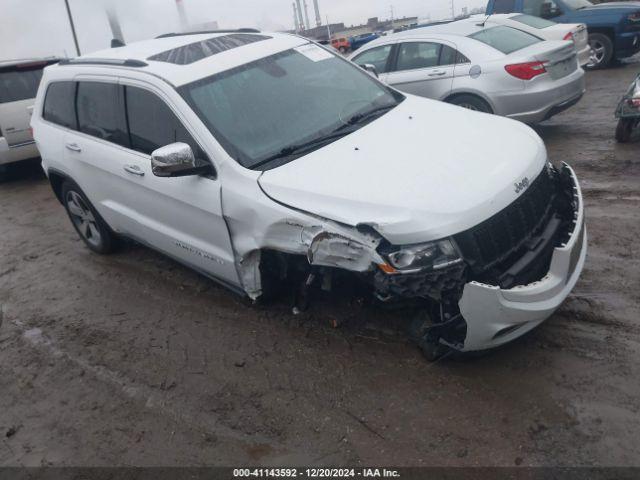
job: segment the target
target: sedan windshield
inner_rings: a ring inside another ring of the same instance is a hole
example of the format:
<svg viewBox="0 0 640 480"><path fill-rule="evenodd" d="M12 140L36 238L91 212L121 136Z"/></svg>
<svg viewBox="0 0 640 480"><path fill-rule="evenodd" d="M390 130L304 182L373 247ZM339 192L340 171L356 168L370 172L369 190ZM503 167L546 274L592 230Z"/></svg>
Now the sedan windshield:
<svg viewBox="0 0 640 480"><path fill-rule="evenodd" d="M307 44L189 84L178 90L229 154L244 167L264 170L274 168L328 144L358 129L396 106L404 97L376 81L366 72L316 45Z"/></svg>

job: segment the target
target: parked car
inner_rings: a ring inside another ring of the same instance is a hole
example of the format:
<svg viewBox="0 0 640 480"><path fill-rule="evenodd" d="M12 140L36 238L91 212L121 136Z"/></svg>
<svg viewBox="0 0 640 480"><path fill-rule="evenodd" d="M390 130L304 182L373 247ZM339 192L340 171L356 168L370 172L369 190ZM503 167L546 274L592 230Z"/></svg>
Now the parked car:
<svg viewBox="0 0 640 480"><path fill-rule="evenodd" d="M573 170L566 164L557 168L549 163L543 141L527 125L398 92L331 51L291 34L224 33L186 34L145 41L47 67L36 100L32 125L51 186L85 245L98 254L111 252L120 236L130 237L166 254L252 299L267 296L289 279L305 289L342 278L366 284L380 302L419 302L423 324L418 337L425 353L433 358L447 350L474 351L505 344L537 326L555 311L572 290L584 266L587 244L581 189Z"/></svg>
<svg viewBox="0 0 640 480"><path fill-rule="evenodd" d="M349 38L350 46L351 50L354 51L358 49L364 45L379 38L378 34L372 33L366 33L360 35L354 36Z"/></svg>
<svg viewBox="0 0 640 480"><path fill-rule="evenodd" d="M515 13L509 14L494 14L489 17L491 22L522 30L546 40L566 40L574 43L580 66L585 67L592 61L591 57L592 51L588 41L588 32L585 24L577 24L557 23L553 21L525 14ZM473 17L480 20L486 19L486 15Z"/></svg>
<svg viewBox="0 0 640 480"><path fill-rule="evenodd" d="M587 67L595 69L603 68L610 64L612 60L626 58L632 56L640 50L640 2L623 1L602 3L595 5L587 0L489 0L486 11L487 14L507 13L523 13L555 21L561 23L583 23L587 25L589 34L589 43L593 51L592 59Z"/></svg>
<svg viewBox="0 0 640 480"><path fill-rule="evenodd" d="M344 54L346 54L349 50L350 52L351 46L350 42L347 38L343 37L340 37L336 38L332 38L331 43L332 47Z"/></svg>
<svg viewBox="0 0 640 480"><path fill-rule="evenodd" d="M466 19L454 22L421 28L389 36L371 43L350 57L357 65L375 67L381 80L404 92L439 100L487 113L493 113L533 124L546 120L577 103L585 91L584 72L578 65L573 44L567 41L545 41L524 31L486 21L480 22L476 19Z"/></svg>
<svg viewBox="0 0 640 480"><path fill-rule="evenodd" d="M628 142L631 138L633 131L640 126L640 74L638 74L619 103L615 114L618 121L615 134L616 140L621 143Z"/></svg>
<svg viewBox="0 0 640 480"><path fill-rule="evenodd" d="M38 157L38 152L34 143L29 126L31 111L40 81L44 67L58 61L53 59L23 59L19 60L0 61L0 175L11 164Z"/></svg>

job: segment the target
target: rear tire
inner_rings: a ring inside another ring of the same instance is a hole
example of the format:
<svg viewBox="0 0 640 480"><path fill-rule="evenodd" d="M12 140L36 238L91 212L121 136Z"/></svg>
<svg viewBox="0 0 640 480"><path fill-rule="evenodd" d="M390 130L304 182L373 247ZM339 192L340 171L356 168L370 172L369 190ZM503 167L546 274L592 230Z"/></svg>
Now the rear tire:
<svg viewBox="0 0 640 480"><path fill-rule="evenodd" d="M599 33L589 34L589 44L592 50L590 61L586 66L586 69L592 70L603 69L610 65L613 57L614 50L613 43L610 37L605 34Z"/></svg>
<svg viewBox="0 0 640 480"><path fill-rule="evenodd" d="M458 95L449 100L447 102L464 108L476 111L493 114L493 110L488 103L479 97L469 94L461 94L463 95Z"/></svg>
<svg viewBox="0 0 640 480"><path fill-rule="evenodd" d="M633 129L635 123L633 119L628 119L620 118L616 127L615 136L616 140L620 143L626 143L630 140Z"/></svg>
<svg viewBox="0 0 640 480"><path fill-rule="evenodd" d="M74 182L66 181L62 186L62 198L63 204L76 231L88 248L98 254L107 254L113 252L117 245L117 238L92 205L80 188Z"/></svg>

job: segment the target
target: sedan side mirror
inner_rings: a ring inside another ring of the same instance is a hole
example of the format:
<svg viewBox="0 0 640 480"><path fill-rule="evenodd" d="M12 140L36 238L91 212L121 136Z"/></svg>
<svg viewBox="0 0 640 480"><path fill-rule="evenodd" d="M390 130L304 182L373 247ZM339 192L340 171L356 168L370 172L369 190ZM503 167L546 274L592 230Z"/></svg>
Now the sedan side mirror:
<svg viewBox="0 0 640 480"><path fill-rule="evenodd" d="M377 78L379 78L379 75L376 67L372 64L365 64L361 66L363 67L362 68L369 73Z"/></svg>
<svg viewBox="0 0 640 480"><path fill-rule="evenodd" d="M155 176L162 177L179 177L203 174L212 171L209 165L198 166L193 152L191 148L188 144L180 142L176 142L157 149L151 153L152 172Z"/></svg>

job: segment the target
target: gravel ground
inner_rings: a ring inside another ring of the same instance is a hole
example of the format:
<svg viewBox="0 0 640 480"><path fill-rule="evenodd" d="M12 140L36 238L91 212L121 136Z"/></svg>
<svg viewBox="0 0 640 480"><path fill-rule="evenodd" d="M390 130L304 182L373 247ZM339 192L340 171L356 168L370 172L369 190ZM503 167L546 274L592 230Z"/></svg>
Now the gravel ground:
<svg viewBox="0 0 640 480"><path fill-rule="evenodd" d="M82 244L38 169L22 169L0 186L0 301L3 319L0 329L0 465L228 465L257 464L499 466L528 465L640 465L640 242L640 140L626 145L615 144L613 111L618 99L640 68L640 60L611 69L587 74L588 93L577 106L537 128L547 144L552 160L572 163L581 179L586 199L591 248L585 271L576 289L557 314L524 339L477 359L428 364L397 327L401 319L392 312L380 312L343 296L318 299L306 315L292 316L287 301L267 307L252 307L228 291L148 249L133 245L110 257L94 256Z"/></svg>

